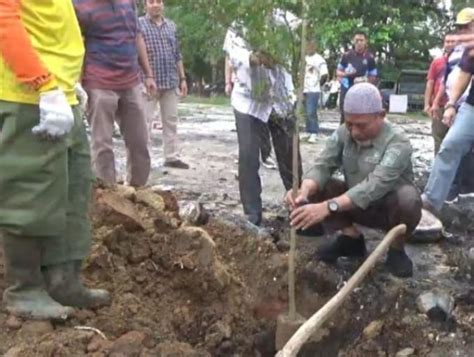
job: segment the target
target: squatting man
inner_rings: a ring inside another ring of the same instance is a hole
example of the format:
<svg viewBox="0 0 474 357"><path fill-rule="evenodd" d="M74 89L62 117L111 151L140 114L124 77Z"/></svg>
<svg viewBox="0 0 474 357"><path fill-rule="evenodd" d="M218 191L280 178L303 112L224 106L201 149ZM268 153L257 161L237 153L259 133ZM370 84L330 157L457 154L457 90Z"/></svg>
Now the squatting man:
<svg viewBox="0 0 474 357"><path fill-rule="evenodd" d="M382 106L382 99L377 87L368 83L361 83L349 88L344 103L345 125L340 126L331 137L310 171L305 177L296 198L289 190L285 199L291 211L290 218L292 226L298 229L306 230L323 222L327 228L341 231L336 240L325 244L317 253L317 257L324 262L333 263L341 256L363 258L366 254L366 247L363 234L352 224L356 223L369 227L388 230L399 224L407 225L407 235L400 237L390 247L386 261L386 266L391 273L399 277L410 277L413 273L413 264L405 252L404 245L406 238L416 227L421 217L422 202L418 189L413 185L412 150L409 140L399 128L385 120L385 113ZM344 182L333 178L332 174L340 168L344 177Z"/></svg>

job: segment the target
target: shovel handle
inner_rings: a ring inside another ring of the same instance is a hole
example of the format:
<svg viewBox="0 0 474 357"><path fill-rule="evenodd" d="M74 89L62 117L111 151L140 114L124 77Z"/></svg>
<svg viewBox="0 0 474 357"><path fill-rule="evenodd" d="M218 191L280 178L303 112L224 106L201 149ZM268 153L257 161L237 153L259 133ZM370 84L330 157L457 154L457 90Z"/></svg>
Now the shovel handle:
<svg viewBox="0 0 474 357"><path fill-rule="evenodd" d="M349 280L343 288L321 308L297 330L287 343L282 350L277 353L276 357L295 357L304 344L332 315L347 298L354 289L359 285L374 266L379 259L387 250L394 239L406 233L407 225L401 224L391 229L385 236L376 248Z"/></svg>

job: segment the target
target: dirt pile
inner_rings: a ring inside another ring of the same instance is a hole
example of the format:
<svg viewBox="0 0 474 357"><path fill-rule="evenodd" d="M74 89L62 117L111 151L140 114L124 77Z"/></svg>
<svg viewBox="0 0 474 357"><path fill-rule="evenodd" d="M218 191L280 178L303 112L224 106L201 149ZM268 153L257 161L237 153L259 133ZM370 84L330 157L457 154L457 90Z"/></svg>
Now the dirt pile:
<svg viewBox="0 0 474 357"><path fill-rule="evenodd" d="M78 310L74 319L63 324L53 324L49 322L24 322L0 311L0 353L10 357L55 356L140 357L274 356L275 323L277 315L287 309L287 264L285 220L275 221L273 238L248 231L238 223L213 217L204 226L193 226L182 219L176 197L171 193L149 189L137 190L120 186L114 189L97 188L92 211L94 240L91 254L84 267L84 275L87 285L109 289L113 295L112 306L96 310ZM414 246L410 252L418 268L414 278L403 280L391 277L380 264L319 332L315 341L304 347L300 356L443 356L449 355L470 356L474 347L474 294L467 271L459 268L459 252L464 250L463 243L451 244L449 240L439 245ZM313 259L314 249L329 237L318 239L301 237L298 241L297 276L297 307L300 314L308 318L339 290L357 268L359 263L341 259L335 268ZM456 302L451 316L446 321L433 321L417 308L417 297L437 286L447 290ZM379 241L380 232L366 231L366 238L371 251ZM0 294L6 285L0 275Z"/></svg>
<svg viewBox="0 0 474 357"><path fill-rule="evenodd" d="M11 346L16 347L9 352L14 356L71 356L90 354L96 356L181 356L252 355L260 332L271 328L271 318L287 306L280 298L285 296L286 257L278 252L272 242L256 239L235 228L212 220L206 227L195 227L181 221L177 199L170 192L155 192L150 189L137 190L127 187L118 187L114 189L96 189L92 213L94 233L92 252L84 267L85 280L89 286L108 288L113 294L112 306L96 310L78 310L75 318L64 325L56 325L53 330L31 336L22 332L30 323L12 324L1 344L0 352L6 352ZM90 330L76 330L78 326L92 327L102 332L107 340Z"/></svg>

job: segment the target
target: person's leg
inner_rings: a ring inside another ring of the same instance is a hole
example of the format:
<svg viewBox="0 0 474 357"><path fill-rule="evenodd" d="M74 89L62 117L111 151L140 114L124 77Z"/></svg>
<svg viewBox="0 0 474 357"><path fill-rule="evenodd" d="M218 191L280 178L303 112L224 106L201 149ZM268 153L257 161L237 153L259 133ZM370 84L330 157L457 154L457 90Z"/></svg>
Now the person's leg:
<svg viewBox="0 0 474 357"><path fill-rule="evenodd" d="M0 229L3 239L5 259L6 279L9 284L4 293L4 299L8 311L19 316L38 319L62 319L72 314L73 310L62 306L48 295L41 272L43 243L49 237L63 235L66 225L66 211L68 195L67 176L67 146L65 140L55 141L43 140L32 134L32 129L39 121L39 106L12 103L0 101L0 195Z"/></svg>
<svg viewBox="0 0 474 357"><path fill-rule="evenodd" d="M261 156L262 162L264 162L270 157L272 148L271 143L270 133L269 129L267 125L262 126L261 137Z"/></svg>
<svg viewBox="0 0 474 357"><path fill-rule="evenodd" d="M119 98L119 94L113 90L91 89L86 88L89 97L88 102L88 115L91 131L92 164L96 177L110 184L116 184L115 159L113 149L113 141L114 123L118 106Z"/></svg>
<svg viewBox="0 0 474 357"><path fill-rule="evenodd" d="M160 106L163 129L163 145L165 160L165 166L186 169L190 167L179 159L177 126L178 124L178 115L177 108L179 100L179 95L176 89L166 90L162 92L159 100Z"/></svg>
<svg viewBox="0 0 474 357"><path fill-rule="evenodd" d="M143 104L143 98L140 92L140 86L137 86L131 89L120 92L120 99L117 113L121 132L124 138L125 145L127 149L127 182L132 186L144 186L147 182L150 173L151 163L148 147L148 133Z"/></svg>
<svg viewBox="0 0 474 357"><path fill-rule="evenodd" d="M353 212L355 222L368 227L377 228L387 231L400 224L405 224L407 228L406 234L397 238L392 244L388 252L386 264L392 274L401 277L410 277L413 273L413 265L410 259L405 252L404 247L406 241L418 224L421 218L422 202L420 194L417 188L412 185L403 185L397 189L371 205L368 209L364 210L357 209Z"/></svg>
<svg viewBox="0 0 474 357"><path fill-rule="evenodd" d="M90 253L91 239L91 226L89 218L89 209L91 196L92 176L89 144L80 112L76 106L74 110L76 123L68 138L68 201L67 206L66 229L63 234L42 240L42 260L43 272L49 294L58 302L64 305L89 308L106 304L110 301L109 293L102 290L90 290L85 288L80 279L81 266L82 262Z"/></svg>
<svg viewBox="0 0 474 357"><path fill-rule="evenodd" d="M344 103L346 92L346 90L342 88L341 87L340 94L339 102L340 112L340 116L341 114L340 120L340 124L343 124L345 120L344 117Z"/></svg>
<svg viewBox="0 0 474 357"><path fill-rule="evenodd" d="M423 197L424 203L428 208L432 207L436 210L440 210L447 196L459 166L460 161L465 154L468 153L474 141L474 107L464 103L460 108L452 127L449 130L441 145L440 151L436 157Z"/></svg>
<svg viewBox="0 0 474 357"><path fill-rule="evenodd" d="M308 92L310 93L305 93L305 106L306 128L306 132L312 134L317 134L318 130L317 117L317 109L319 97L319 93L314 93Z"/></svg>
<svg viewBox="0 0 474 357"><path fill-rule="evenodd" d="M235 115L239 148L239 161L238 168L239 190L244 212L250 222L260 226L262 217L261 184L260 176L258 172L259 168L259 159L261 144L261 129L265 124L256 118L239 112L234 110Z"/></svg>
<svg viewBox="0 0 474 357"><path fill-rule="evenodd" d="M282 118L273 113L272 114L267 125L271 134L276 157L281 178L283 182L285 189L288 190L292 188L293 178L292 166L293 160L293 134L295 130L295 117ZM299 184L302 175L302 164L299 146L298 149L298 166L297 179Z"/></svg>

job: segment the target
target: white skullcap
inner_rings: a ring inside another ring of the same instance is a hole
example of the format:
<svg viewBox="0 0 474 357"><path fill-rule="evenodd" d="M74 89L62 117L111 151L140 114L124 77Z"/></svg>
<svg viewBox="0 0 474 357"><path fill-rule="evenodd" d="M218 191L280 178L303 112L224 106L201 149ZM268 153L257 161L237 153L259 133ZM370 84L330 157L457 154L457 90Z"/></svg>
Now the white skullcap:
<svg viewBox="0 0 474 357"><path fill-rule="evenodd" d="M345 97L344 104L344 113L351 114L372 114L379 113L384 111L382 102L382 98L380 93L377 87L372 84L364 82L366 83L362 83L356 84L349 89Z"/></svg>

